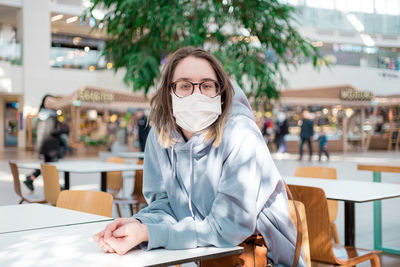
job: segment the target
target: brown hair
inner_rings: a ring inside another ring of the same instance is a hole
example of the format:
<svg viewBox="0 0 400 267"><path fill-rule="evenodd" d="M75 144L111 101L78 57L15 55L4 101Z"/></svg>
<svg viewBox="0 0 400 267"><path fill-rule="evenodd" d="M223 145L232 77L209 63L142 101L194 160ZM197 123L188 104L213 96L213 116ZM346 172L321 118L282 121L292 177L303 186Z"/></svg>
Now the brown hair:
<svg viewBox="0 0 400 267"><path fill-rule="evenodd" d="M207 128L208 132L206 136L206 141L210 141L214 139L213 145L217 147L221 141L224 126L227 119L228 113L232 103L233 93L233 88L228 75L219 60L210 53L202 49L193 47L185 47L176 51L168 60L168 62L164 68L162 78L161 84L157 91L151 100L151 105L152 109L151 118L152 123L159 138L159 141L162 147L166 148L175 142L172 138L172 132L179 129L173 116L171 93L171 88L172 78L176 67L180 61L189 56L204 59L208 61L216 73L218 81L221 85L220 93L222 106L221 107L222 113L214 123Z"/></svg>

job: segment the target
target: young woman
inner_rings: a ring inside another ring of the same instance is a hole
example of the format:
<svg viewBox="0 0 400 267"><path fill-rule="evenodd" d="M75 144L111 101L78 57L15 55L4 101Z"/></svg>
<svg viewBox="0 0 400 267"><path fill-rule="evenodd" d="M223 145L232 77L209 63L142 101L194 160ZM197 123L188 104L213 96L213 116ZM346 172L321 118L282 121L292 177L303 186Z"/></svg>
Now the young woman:
<svg viewBox="0 0 400 267"><path fill-rule="evenodd" d="M234 89L225 70L216 58L202 49L187 47L175 52L169 60L163 74L162 83L151 102L152 110L151 118L153 125L147 140L145 151L143 192L149 205L132 218L117 219L93 237L105 252L115 252L122 255L139 244L150 249L161 247L169 249L180 249L210 246L224 247L237 245L253 234L261 233L268 246L268 257L276 264L292 266L296 240L296 231L289 215L285 186L273 162L261 133L256 124L247 100L240 88ZM304 262L301 258L298 266L303 266Z"/></svg>

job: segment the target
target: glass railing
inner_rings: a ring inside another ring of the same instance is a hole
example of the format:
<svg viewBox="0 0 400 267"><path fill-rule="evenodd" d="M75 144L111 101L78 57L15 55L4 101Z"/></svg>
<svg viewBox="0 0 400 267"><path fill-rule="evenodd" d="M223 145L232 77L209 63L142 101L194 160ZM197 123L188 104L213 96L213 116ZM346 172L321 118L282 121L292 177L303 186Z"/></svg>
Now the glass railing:
<svg viewBox="0 0 400 267"><path fill-rule="evenodd" d="M50 51L50 61L49 63L51 67L60 68L69 68L88 69L92 71L98 69L103 69L107 67L107 63L106 59L102 55L102 51L94 50L72 48L56 47L52 47Z"/></svg>
<svg viewBox="0 0 400 267"><path fill-rule="evenodd" d="M387 15L372 13L373 14L357 12L344 12L337 10L324 9L320 8L313 8L300 5L295 7L297 11L296 14L296 18L300 25L306 27L310 27L323 30L337 30L345 32L353 32L360 31L373 34L374 33L389 35L400 35L400 16L392 15ZM354 24L354 19L348 16L349 13L353 14L360 23L356 22L362 27L357 30Z"/></svg>
<svg viewBox="0 0 400 267"><path fill-rule="evenodd" d="M49 66L56 68L65 68L88 69L91 71L100 69L111 68L112 65L102 56L102 51L95 50L71 48L57 47L51 47L50 52L50 57ZM15 65L22 65L21 49L21 45L19 43L11 42L6 42L2 41L4 42L0 42L0 61L6 61L10 62Z"/></svg>
<svg viewBox="0 0 400 267"><path fill-rule="evenodd" d="M21 54L21 47L19 43L11 42L7 42L1 41L0 44L0 61L8 61L16 65L21 65L22 61Z"/></svg>

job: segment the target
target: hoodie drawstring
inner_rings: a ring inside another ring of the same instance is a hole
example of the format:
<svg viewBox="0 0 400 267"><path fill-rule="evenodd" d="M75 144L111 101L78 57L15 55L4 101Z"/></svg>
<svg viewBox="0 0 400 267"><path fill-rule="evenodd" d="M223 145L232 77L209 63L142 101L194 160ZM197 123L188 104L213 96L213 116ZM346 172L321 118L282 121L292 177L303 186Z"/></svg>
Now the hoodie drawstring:
<svg viewBox="0 0 400 267"><path fill-rule="evenodd" d="M189 207L193 220L195 220L194 211L193 213L192 204L192 200L191 200L193 184L194 177L193 172L193 160L192 153L193 143L191 143L190 146L190 166L189 170L190 176L190 180L189 197Z"/></svg>
<svg viewBox="0 0 400 267"><path fill-rule="evenodd" d="M192 202L192 190L194 181L193 168L193 158L192 153L193 147L193 143L191 143L190 146L190 159L189 157L190 162L189 166L190 182L190 187L188 191L189 195L188 206L191 213L192 219L195 220L195 216L193 211ZM173 182L175 178L176 180L176 167L174 151L174 145L172 145L171 154L172 175L172 179L171 179L170 184L171 190L173 187Z"/></svg>

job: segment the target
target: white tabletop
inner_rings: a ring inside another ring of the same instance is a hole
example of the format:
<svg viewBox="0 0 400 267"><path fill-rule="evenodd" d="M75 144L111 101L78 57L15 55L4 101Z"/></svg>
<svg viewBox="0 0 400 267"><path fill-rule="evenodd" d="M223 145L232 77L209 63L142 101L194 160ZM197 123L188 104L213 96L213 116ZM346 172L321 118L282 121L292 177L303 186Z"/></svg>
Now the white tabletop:
<svg viewBox="0 0 400 267"><path fill-rule="evenodd" d="M96 160L82 160L78 161L74 160L75 161L65 161L46 163L51 164L56 166L58 171L78 173L90 173L99 172L120 171L127 171L142 170L144 165L134 164L126 164L112 163ZM40 169L40 162L31 162L23 163L18 162L17 165L19 168L30 169Z"/></svg>
<svg viewBox="0 0 400 267"><path fill-rule="evenodd" d="M217 248L213 247L184 250L169 250L161 249L148 251L135 249L122 256L112 253L104 253L92 239L92 235L104 229L106 222L99 222L97 223L83 224L21 232L10 233L0 235L0 266L16 266L20 267L29 266L55 266L59 267L68 266L156 266L164 266L218 257L215 255L224 256L237 254L243 251L243 247L221 248Z"/></svg>
<svg viewBox="0 0 400 267"><path fill-rule="evenodd" d="M360 203L391 198L400 197L400 184L377 183L364 181L346 180L340 180L322 179L314 178L292 177L285 177L284 179L287 184L317 187L323 189L328 199Z"/></svg>
<svg viewBox="0 0 400 267"><path fill-rule="evenodd" d="M144 152L121 152L117 154L119 157L126 158L144 158L145 154Z"/></svg>
<svg viewBox="0 0 400 267"><path fill-rule="evenodd" d="M75 211L42 204L23 204L21 205L14 205L0 206L0 212L1 216L0 223L0 241L2 238L2 234L10 232L21 231L25 231L35 229L68 225L101 221L112 220L112 218L105 217L88 213Z"/></svg>

